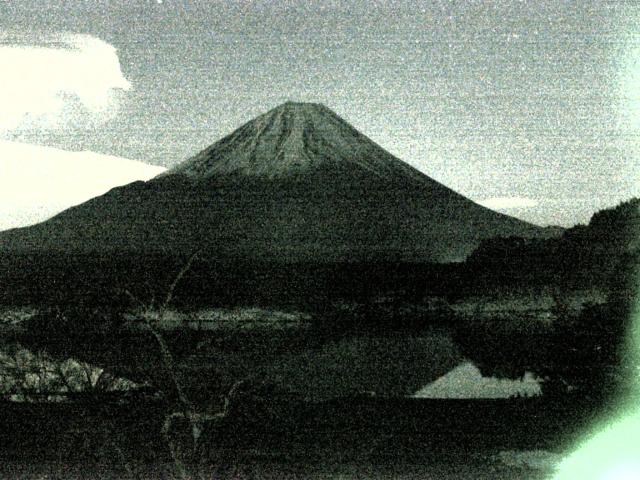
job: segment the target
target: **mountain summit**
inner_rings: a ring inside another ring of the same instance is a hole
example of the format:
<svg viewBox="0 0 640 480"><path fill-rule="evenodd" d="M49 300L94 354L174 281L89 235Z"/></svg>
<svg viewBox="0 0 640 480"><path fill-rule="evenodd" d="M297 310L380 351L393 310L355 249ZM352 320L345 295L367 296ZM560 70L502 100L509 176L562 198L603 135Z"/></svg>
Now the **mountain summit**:
<svg viewBox="0 0 640 480"><path fill-rule="evenodd" d="M137 182L117 189L64 212L41 225L0 233L0 253L15 251L45 251L97 253L103 256L108 252L159 253L168 256L182 255L197 248L204 248L210 257L223 260L236 259L283 263L309 262L314 263L399 261L412 262L446 262L464 259L483 239L501 236L547 237L546 230L480 206L432 179L390 154L323 105L287 102L252 120L198 154L148 182Z"/></svg>
<svg viewBox="0 0 640 480"><path fill-rule="evenodd" d="M242 175L266 178L289 177L304 175L322 170L341 170L358 169L388 180L403 177L419 181L424 177L405 163L397 159L355 129L323 104L286 102L249 122L188 160L171 169L168 173L183 174L193 178L206 178L229 175Z"/></svg>

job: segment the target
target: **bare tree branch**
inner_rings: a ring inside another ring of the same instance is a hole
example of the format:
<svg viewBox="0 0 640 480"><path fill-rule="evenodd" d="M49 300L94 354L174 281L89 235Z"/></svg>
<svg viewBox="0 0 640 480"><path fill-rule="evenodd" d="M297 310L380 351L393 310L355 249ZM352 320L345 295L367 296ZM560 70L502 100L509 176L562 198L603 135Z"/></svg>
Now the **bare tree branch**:
<svg viewBox="0 0 640 480"><path fill-rule="evenodd" d="M164 372L167 376L181 410L167 413L162 426L162 432L169 449L175 467L176 475L183 480L198 478L204 478L203 473L200 468L198 456L202 454L200 437L206 426L216 427L230 415L232 404L245 380L236 381L225 397L223 411L214 415L197 411L187 395L179 378L177 365L169 347L161 332L166 314L172 301L176 289L180 282L190 269L194 261L200 253L200 249L191 254L170 285L163 303L158 306L157 317L153 321L147 314L137 321L150 332L158 346L160 353ZM140 300L128 290L124 289L124 294L147 313L155 306L146 304Z"/></svg>
<svg viewBox="0 0 640 480"><path fill-rule="evenodd" d="M190 269L193 263L197 256L201 253L202 249L198 249L190 256L185 264L179 272L170 286L166 297L164 302L162 306L160 315L162 315L171 302L175 289L184 276Z"/></svg>

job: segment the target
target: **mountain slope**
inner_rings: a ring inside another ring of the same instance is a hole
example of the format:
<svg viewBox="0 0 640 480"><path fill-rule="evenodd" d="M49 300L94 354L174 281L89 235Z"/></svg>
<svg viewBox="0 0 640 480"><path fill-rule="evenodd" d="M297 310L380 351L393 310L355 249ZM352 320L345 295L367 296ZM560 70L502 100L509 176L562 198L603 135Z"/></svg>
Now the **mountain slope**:
<svg viewBox="0 0 640 480"><path fill-rule="evenodd" d="M150 252L175 255L203 248L209 257L255 259L268 262L332 262L375 261L445 262L463 259L484 238L517 235L527 237L547 236L546 230L482 207L431 179L385 151L323 105L288 102L256 118L188 160L150 181L133 183L73 208L42 224L0 234L0 252L31 251L98 252L102 255L111 251Z"/></svg>

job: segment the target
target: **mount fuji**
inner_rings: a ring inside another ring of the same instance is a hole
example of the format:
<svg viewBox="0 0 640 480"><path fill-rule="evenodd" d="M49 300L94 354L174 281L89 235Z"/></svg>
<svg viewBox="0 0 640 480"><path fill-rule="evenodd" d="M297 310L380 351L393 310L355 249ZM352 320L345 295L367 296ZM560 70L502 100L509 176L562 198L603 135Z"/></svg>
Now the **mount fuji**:
<svg viewBox="0 0 640 480"><path fill-rule="evenodd" d="M38 225L0 233L0 253L49 251L84 254L117 252L183 255L198 248L211 258L231 259L238 258L281 263L310 262L447 262L463 260L483 239L505 236L544 237L550 235L547 230L481 206L432 179L394 156L355 129L331 110L320 104L287 102L250 121L204 150L151 180L134 182L69 209Z"/></svg>

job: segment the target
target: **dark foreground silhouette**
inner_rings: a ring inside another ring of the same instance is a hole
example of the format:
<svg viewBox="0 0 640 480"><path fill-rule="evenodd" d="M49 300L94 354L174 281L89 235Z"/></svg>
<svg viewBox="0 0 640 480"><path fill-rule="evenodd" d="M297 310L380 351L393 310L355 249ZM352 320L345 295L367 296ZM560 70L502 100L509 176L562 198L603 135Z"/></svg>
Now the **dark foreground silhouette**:
<svg viewBox="0 0 640 480"><path fill-rule="evenodd" d="M297 473L296 478L337 465L349 465L383 472L391 467L400 472L410 472L418 465L464 471L487 468L473 465L481 460L488 465L494 455L503 450L537 450L562 451L572 444L602 410L587 402L570 396L563 399L458 400L390 399L357 397L314 404L287 404L286 415L279 417L230 417L201 433L201 471L211 473L210 478L273 478L276 471L284 477ZM91 472L115 478L131 476L153 478L172 476L171 456L160 430L166 407L161 400L151 398L112 396L109 400L75 401L69 403L49 404L3 403L0 424L0 444L1 474L6 477L39 473L56 478L66 478ZM279 401L273 397L270 402L274 405Z"/></svg>

